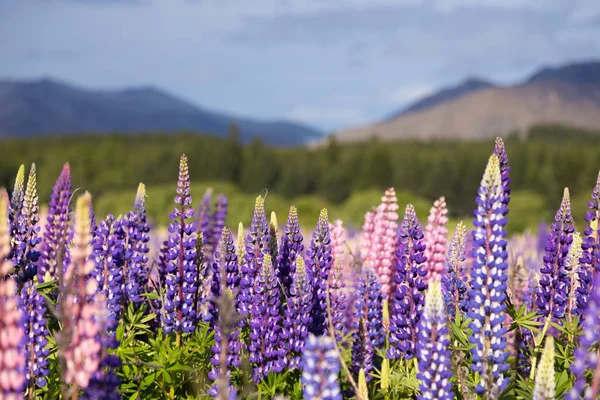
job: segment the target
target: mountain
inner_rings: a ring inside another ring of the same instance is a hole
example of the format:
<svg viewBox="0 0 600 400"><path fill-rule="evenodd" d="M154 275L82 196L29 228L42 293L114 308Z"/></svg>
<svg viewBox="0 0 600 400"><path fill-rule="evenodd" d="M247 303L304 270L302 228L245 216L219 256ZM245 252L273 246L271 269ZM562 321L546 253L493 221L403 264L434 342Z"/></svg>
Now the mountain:
<svg viewBox="0 0 600 400"><path fill-rule="evenodd" d="M457 85L441 89L441 90L429 96L427 96L421 99L404 109L391 115L387 120L390 120L402 115L408 114L408 113L421 111L446 102L450 101L479 90L495 86L494 84L475 77L471 77L466 79Z"/></svg>
<svg viewBox="0 0 600 400"><path fill-rule="evenodd" d="M0 138L16 136L20 137L78 133L143 132L162 132L189 131L201 133L209 133L222 136L228 132L231 123L237 123L242 141L247 142L256 137L260 137L269 144L282 146L303 144L321 138L321 133L313 128L297 123L286 121L261 121L214 112L197 107L162 90L152 87L142 87L113 91L95 91L82 89L51 79L43 79L32 81L0 81Z"/></svg>
<svg viewBox="0 0 600 400"><path fill-rule="evenodd" d="M407 139L425 140L438 139L485 139L516 132L524 135L533 124L560 124L589 129L600 129L600 62L583 62L565 65L555 68L543 68L517 84L509 86L497 86L478 79L481 84L465 85L469 80L452 88L442 90L417 102L391 117L369 125L345 129L337 133L336 137L342 141L354 141L363 140L375 135L384 140Z"/></svg>

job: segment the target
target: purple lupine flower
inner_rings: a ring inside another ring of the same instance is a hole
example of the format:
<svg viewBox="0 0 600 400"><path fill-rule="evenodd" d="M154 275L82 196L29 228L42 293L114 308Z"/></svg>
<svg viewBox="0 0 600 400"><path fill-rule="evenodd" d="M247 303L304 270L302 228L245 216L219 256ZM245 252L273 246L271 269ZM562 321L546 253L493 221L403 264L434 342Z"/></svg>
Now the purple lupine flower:
<svg viewBox="0 0 600 400"><path fill-rule="evenodd" d="M106 327L108 331L114 333L119 323L123 296L123 286L124 232L118 221L115 221L115 217L109 214L106 218L99 223L92 241L93 251L91 257L95 265L92 274L97 283L97 291L96 295L101 294L106 300L106 306L108 313Z"/></svg>
<svg viewBox="0 0 600 400"><path fill-rule="evenodd" d="M25 193L25 166L21 165L17 174L9 206L9 219L10 225L11 247L10 257L13 267L14 265L13 274L19 283L25 281L25 272L24 270L26 262L25 258L27 245L27 222L23 214Z"/></svg>
<svg viewBox="0 0 600 400"><path fill-rule="evenodd" d="M387 354L390 359L396 359L402 356L407 359L411 359L415 353L417 327L424 307L424 293L427 289L425 278L427 271L423 268L426 258L424 254L425 246L423 241L424 235L413 206L408 204L405 213L400 229L398 240L398 248L396 254L396 275L394 279L396 285L395 296L391 315L389 339L390 347Z"/></svg>
<svg viewBox="0 0 600 400"><path fill-rule="evenodd" d="M466 226L460 221L457 226L449 247L444 274L441 279L442 290L447 309L447 314L453 319L456 315L457 310L463 314L467 312L467 306L468 302L467 295L467 282L465 259L466 261Z"/></svg>
<svg viewBox="0 0 600 400"><path fill-rule="evenodd" d="M322 209L320 216L310 244L310 248L307 252L306 256L308 276L311 281L312 289L312 297L313 305L311 315L312 320L309 331L315 335L320 336L326 333L328 329L327 316L327 284L332 263L329 228L327 209Z"/></svg>
<svg viewBox="0 0 600 400"><path fill-rule="evenodd" d="M600 363L600 356L597 349L600 344L600 273L596 273L594 283L585 312L587 317L582 323L582 329L583 333L574 352L574 361L571 367L571 371L575 378L572 389L567 397L570 400L596 400L600 394L600 376L597 371ZM595 371L591 385L588 386L586 375L588 371Z"/></svg>
<svg viewBox="0 0 600 400"><path fill-rule="evenodd" d="M298 214L295 206L290 206L287 222L284 229L278 254L277 271L277 276L285 296L289 296L294 274L294 270L296 263L296 258L304 252L303 239L298 220Z"/></svg>
<svg viewBox="0 0 600 400"><path fill-rule="evenodd" d="M145 200L146 192L144 184L140 182L134 203L134 207L133 211L129 212L121 223L125 234L124 242L125 244L124 265L125 297L138 308L144 301L142 295L146 289L148 282L149 275L148 264L148 255L149 249L148 244L150 239L149 234L150 229L147 219L145 207Z"/></svg>
<svg viewBox="0 0 600 400"><path fill-rule="evenodd" d="M332 322L335 332L336 340L341 341L345 329L346 309L346 285L342 268L341 262L339 259L335 261L329 277L328 290Z"/></svg>
<svg viewBox="0 0 600 400"><path fill-rule="evenodd" d="M197 238L192 219L195 210L191 207L192 199L190 192L190 182L187 159L184 153L180 160L178 185L175 200L176 206L169 216L172 222L169 226L169 238L167 242L165 290L164 302L163 306L164 310L161 321L165 333L178 332L189 333L194 331L196 318L195 302L198 290L197 282L199 267L197 263L196 238Z"/></svg>
<svg viewBox="0 0 600 400"><path fill-rule="evenodd" d="M13 270L13 266L10 260L10 226L8 214L8 198L4 190L0 188L0 398L14 400L23 399L22 392L26 384L26 354L24 348L26 341L23 325L25 316L22 310L15 280L8 276Z"/></svg>
<svg viewBox="0 0 600 400"><path fill-rule="evenodd" d="M506 232L504 228L506 222L503 198L504 194L502 186L498 156L492 155L487 164L476 199L477 207L475 212L472 255L474 259L471 271L471 289L469 293L468 317L472 319L470 325L473 335L468 339L476 346L471 349L472 359L471 369L479 374L480 380L475 390L479 394L486 393L487 398L496 399L508 384L508 380L503 373L508 369L507 358L509 354L506 348L506 329L503 325L506 317L505 309L507 270Z"/></svg>
<svg viewBox="0 0 600 400"><path fill-rule="evenodd" d="M240 339L240 329L243 325L240 321L236 321L232 318L225 318L236 315L236 303L235 296L238 291L240 281L236 251L232 234L228 228L223 228L219 249L215 254L213 265L211 292L215 300L211 301L211 322L215 330L215 344L212 348L213 354L211 361L213 368L208 377L215 382L219 374L220 359L221 361L222 324L225 324L228 332L227 343L226 364L228 368L238 368L241 364L240 356L243 344ZM220 316L219 306L222 302L223 296L228 296L225 306L229 305L232 310L226 311L226 315ZM213 386L211 390L214 397L217 393L217 387Z"/></svg>
<svg viewBox="0 0 600 400"><path fill-rule="evenodd" d="M370 381L371 377L370 373L373 369L373 358L375 350L373 348L369 339L369 334L366 327L364 319L361 317L358 321L358 327L353 334L353 339L351 359L351 365L350 370L356 377L362 369L366 375L366 380Z"/></svg>
<svg viewBox="0 0 600 400"><path fill-rule="evenodd" d="M504 215L506 216L509 212L510 194L511 192L510 187L511 179L509 175L511 169L508 163L508 159L504 143L502 138L497 137L495 141L495 146L493 154L497 156L499 160L501 178L503 194Z"/></svg>
<svg viewBox="0 0 600 400"><path fill-rule="evenodd" d="M600 228L599 224L600 218L600 172L596 184L592 192L592 200L588 202L588 210L584 218L588 225L585 227L583 242L581 246L583 253L580 259L580 268L577 274L579 285L575 294L576 298L576 308L574 308L573 313L581 316L582 319L585 318L583 311L586 307L589 294L591 290L592 279L594 272L600 271Z"/></svg>
<svg viewBox="0 0 600 400"><path fill-rule="evenodd" d="M310 334L306 343L305 350L302 356L302 378L303 396L305 400L342 400L342 395L338 380L340 365L337 351L333 341L330 337L326 336L317 337Z"/></svg>
<svg viewBox="0 0 600 400"><path fill-rule="evenodd" d="M312 298L312 293L308 277L304 260L300 254L295 260L295 272L286 305L281 338L282 344L287 352L288 366L288 370L293 370L298 368L300 363L300 355L303 352L311 320Z"/></svg>
<svg viewBox="0 0 600 400"><path fill-rule="evenodd" d="M449 347L450 343L446 317L445 306L439 282L430 282L423 314L419 323L417 348L418 370L417 376L419 383L420 395L416 398L420 400L431 399L450 400L454 398L451 381L452 373L451 353Z"/></svg>
<svg viewBox="0 0 600 400"><path fill-rule="evenodd" d="M39 208L36 181L36 165L32 164L29 175L21 206L17 216L18 221L16 229L18 233L17 239L13 241L13 255L12 260L17 269L17 281L24 282L33 279L37 272L37 264L40 254L37 247L41 240L39 233Z"/></svg>
<svg viewBox="0 0 600 400"><path fill-rule="evenodd" d="M222 284L223 272L225 277L225 287L234 293L238 292L240 280L238 265L238 260L231 230L227 228L223 228L223 232L220 236L222 237L219 248L215 255L212 265L212 273L211 292L215 300L219 298L222 294L223 282ZM218 311L216 302L212 300L211 304L210 321L212 327L218 321Z"/></svg>
<svg viewBox="0 0 600 400"><path fill-rule="evenodd" d="M195 228L197 235L202 234L206 242L211 235L211 210L213 194L213 189L208 187L205 191L202 199L196 210L194 216L194 220Z"/></svg>
<svg viewBox="0 0 600 400"><path fill-rule="evenodd" d="M355 305L354 309L355 317L355 324L354 328L358 331L358 324L360 319L364 320L367 332L367 339L373 350L380 348L383 344L385 339L383 327L383 307L382 309L383 295L381 289L381 283L371 268L364 268L361 274L358 278L355 293Z"/></svg>
<svg viewBox="0 0 600 400"><path fill-rule="evenodd" d="M69 248L68 244L71 240L71 233L69 230L69 223L71 215L70 203L71 197L71 186L70 167L67 162L63 167L62 171L54 187L51 195L40 256L38 264L38 278L41 283L47 280L56 279L58 264L62 258L63 266L69 262Z"/></svg>
<svg viewBox="0 0 600 400"><path fill-rule="evenodd" d="M32 281L28 281L24 285L21 291L21 300L25 316L24 326L24 330L27 340L25 351L27 370L27 378L31 391L35 386L44 387L47 381L46 379L49 373L49 363L48 358L50 350L47 346L49 333L45 316L46 310L46 305L45 298L37 292L37 285Z"/></svg>
<svg viewBox="0 0 600 400"><path fill-rule="evenodd" d="M261 268L254 282L253 291L253 301L250 308L250 329L249 360L253 367L253 380L258 383L272 372L281 372L285 366L285 350L281 343L280 290L272 265L270 254L265 254Z"/></svg>
<svg viewBox="0 0 600 400"><path fill-rule="evenodd" d="M204 247L208 260L212 260L213 257L218 248L227 217L228 209L228 200L226 196L222 194L218 194L216 199L215 208L213 213L210 218L210 233L208 237L204 236L206 242Z"/></svg>
<svg viewBox="0 0 600 400"><path fill-rule="evenodd" d="M241 275L239 301L240 311L242 315L247 316L254 298L254 290L253 286L258 273L262 268L264 256L270 252L268 247L270 240L269 230L264 208L264 199L259 195L256 200L253 217L246 240L244 262L240 266Z"/></svg>
<svg viewBox="0 0 600 400"><path fill-rule="evenodd" d="M546 317L550 316L557 321L564 318L570 284L570 275L566 261L571 246L574 229L568 188L565 188L562 203L555 217L555 222L551 225L551 229L547 239L546 252L544 259L544 264L540 270L541 274L536 301L540 314Z"/></svg>

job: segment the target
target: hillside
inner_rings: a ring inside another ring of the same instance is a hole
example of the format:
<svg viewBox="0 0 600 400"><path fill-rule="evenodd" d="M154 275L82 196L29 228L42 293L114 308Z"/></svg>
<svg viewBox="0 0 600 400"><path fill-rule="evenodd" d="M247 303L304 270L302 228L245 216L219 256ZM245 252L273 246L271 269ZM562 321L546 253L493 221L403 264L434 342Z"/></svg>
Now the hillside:
<svg viewBox="0 0 600 400"><path fill-rule="evenodd" d="M426 99L422 99L390 119L364 126L343 130L337 134L338 139L345 141L364 140L374 135L384 140L403 139L429 140L434 139L486 139L515 132L523 134L533 125L542 124L560 124L583 128L596 129L600 127L600 61L587 63L572 64L556 68L544 68L519 84L511 86L495 86L491 85L479 86L475 90L457 91L452 92L453 96L439 96L449 92L445 89L427 98L431 99L443 97L443 101L431 101L423 103Z"/></svg>
<svg viewBox="0 0 600 400"><path fill-rule="evenodd" d="M152 87L143 87L112 91L95 91L82 89L50 79L43 79L32 81L0 81L0 137L12 137L41 136L55 134L124 132L122 133L145 132L165 132L186 131L219 135L226 135L231 123L236 123L239 128L242 141L247 142L256 137L262 137L266 143L277 145L299 145L318 138L322 135L316 130L301 124L284 121L260 121L210 111L197 107L162 90Z"/></svg>

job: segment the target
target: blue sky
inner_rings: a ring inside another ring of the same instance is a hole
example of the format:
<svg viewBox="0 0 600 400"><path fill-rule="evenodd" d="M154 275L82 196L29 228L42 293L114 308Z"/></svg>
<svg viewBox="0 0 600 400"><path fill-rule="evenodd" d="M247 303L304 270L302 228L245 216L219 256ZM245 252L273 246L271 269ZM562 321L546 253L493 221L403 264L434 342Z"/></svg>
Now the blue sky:
<svg viewBox="0 0 600 400"><path fill-rule="evenodd" d="M167 90L199 106L246 116L298 120L329 130L373 121L442 86L455 83L469 75L483 76L500 83L512 83L543 65L555 65L574 60L600 59L600 1L595 0L0 0L0 77L23 78L49 76L87 87L107 89L150 84Z"/></svg>

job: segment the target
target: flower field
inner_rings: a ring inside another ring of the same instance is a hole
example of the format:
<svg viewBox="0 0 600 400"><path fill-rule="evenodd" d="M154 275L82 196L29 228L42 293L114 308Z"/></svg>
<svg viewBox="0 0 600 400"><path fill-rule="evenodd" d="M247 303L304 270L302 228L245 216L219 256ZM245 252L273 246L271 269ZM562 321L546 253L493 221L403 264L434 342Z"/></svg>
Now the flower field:
<svg viewBox="0 0 600 400"><path fill-rule="evenodd" d="M268 213L268 196L257 196L250 225L246 227L227 218L229 198L207 191L202 199L192 199L187 157L182 154L168 230L156 228L146 214L146 187L141 183L126 215L95 215L92 194L72 188L70 164L66 163L53 188L46 211L40 213L35 164L18 170L12 191L0 190L0 399L316 399L323 400L350 399L600 399L600 180L590 183L590 198L584 226L575 226L567 187L552 224L535 234L506 235L511 221L511 167L502 139L497 139L486 164L481 166L481 183L473 198L473 221L460 222L449 233L448 210L444 196L432 203L429 215L418 215L412 204L400 204L394 187L382 192L381 203L365 211L363 229L352 231L340 220L330 220L326 208L318 215L300 215L292 205L283 225L275 213Z"/></svg>

